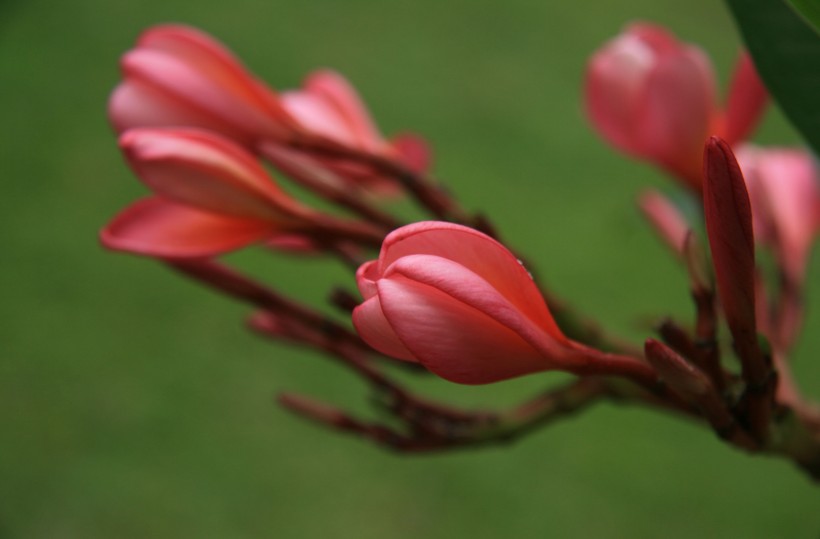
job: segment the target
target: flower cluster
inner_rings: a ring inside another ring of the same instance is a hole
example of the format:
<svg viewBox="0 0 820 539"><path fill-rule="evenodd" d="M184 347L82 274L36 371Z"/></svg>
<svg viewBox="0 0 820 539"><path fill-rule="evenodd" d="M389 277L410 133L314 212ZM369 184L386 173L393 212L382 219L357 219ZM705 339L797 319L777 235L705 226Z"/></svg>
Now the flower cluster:
<svg viewBox="0 0 820 539"><path fill-rule="evenodd" d="M504 245L487 217L470 214L429 176L431 153L423 138L407 134L388 139L380 133L354 88L340 75L326 70L311 73L300 90L276 92L250 73L230 51L207 34L184 26L161 26L147 30L122 60L123 80L112 94L108 110L126 162L153 194L127 207L104 228L100 236L105 247L159 259L185 275L259 309L249 320L250 327L264 336L314 348L351 368L366 380L403 428L365 422L331 406L300 395L283 394L281 404L322 424L404 451L425 451L509 439L561 414L574 411L598 399L613 398L674 412L706 423L729 443L749 451L784 454L820 478L820 449L817 415L799 394L786 362L802 320L804 279L810 248L820 226L820 190L815 165L803 149L762 149L746 143L769 99L748 54L741 53L724 107L717 106L714 77L706 54L655 25L634 24L592 56L586 74L586 106L592 126L616 149L656 165L679 181L702 205L705 234L657 190L642 194L639 203L650 223L686 265L696 309L692 327L664 317L642 348L614 339L534 280L517 254ZM339 287L329 302L350 315L352 327L248 277L217 260L220 255L254 244L298 254L309 252L335 256L353 268L361 299ZM404 389L380 368L381 362L417 367L459 384L486 384L551 370L570 372L577 379L506 412L469 412L430 402ZM397 195L412 198L433 220L404 224L380 202ZM326 200L337 210L319 211L288 193L279 182L291 180ZM728 367L717 331L721 318L729 328L739 373ZM760 247L771 252L778 278L773 288L755 258Z"/></svg>

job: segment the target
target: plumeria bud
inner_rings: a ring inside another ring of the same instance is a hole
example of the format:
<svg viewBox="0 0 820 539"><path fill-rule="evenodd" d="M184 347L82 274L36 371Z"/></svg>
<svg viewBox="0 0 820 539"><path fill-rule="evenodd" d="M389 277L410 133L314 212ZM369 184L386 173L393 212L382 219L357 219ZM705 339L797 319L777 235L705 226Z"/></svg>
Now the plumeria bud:
<svg viewBox="0 0 820 539"><path fill-rule="evenodd" d="M755 252L751 205L743 176L731 149L726 142L713 136L706 144L704 155L704 188L703 195L706 226L718 288L718 295L739 356L743 365L744 377L753 384L763 384L768 376L768 370L757 342L757 331L755 295Z"/></svg>
<svg viewBox="0 0 820 539"><path fill-rule="evenodd" d="M701 146L716 118L715 94L712 69L708 59L699 48L681 43L663 28L645 24L634 24L594 54L587 68L586 100L589 117L601 135L618 148L632 155L653 161L696 186L700 183L700 162Z"/></svg>
<svg viewBox="0 0 820 539"><path fill-rule="evenodd" d="M375 349L389 356L422 364L429 370L450 381L467 384L483 384L550 369L562 369L577 373L607 373L654 379L654 373L649 366L635 359L601 353L569 340L557 326L543 298L526 270L510 251L493 239L473 229L445 222L422 222L400 228L386 237L377 261L366 262L357 272L358 287L365 301L353 311L353 322L361 337Z"/></svg>
<svg viewBox="0 0 820 539"><path fill-rule="evenodd" d="M325 216L300 204L278 187L254 157L230 141L212 133L190 129L132 129L121 135L120 144L128 162L137 175L157 196L136 203L117 216L102 233L102 242L108 247L162 258L182 258L212 256L264 239L271 239L280 234L334 232L368 236L368 232L352 223Z"/></svg>
<svg viewBox="0 0 820 539"><path fill-rule="evenodd" d="M815 163L810 154L802 149L773 148L766 149L745 145L737 149L737 157L747 181L754 215L754 231L757 242L772 248L788 279L799 285L803 282L810 248L820 227L820 177Z"/></svg>
<svg viewBox="0 0 820 539"><path fill-rule="evenodd" d="M699 192L702 181L701 174L702 144L708 135L730 133L733 142L751 131L765 103L765 92L747 56L742 55L729 98L727 118L716 105L714 76L709 60L699 48L679 42L671 33L658 26L639 23L631 26L595 53L588 64L586 79L586 109L591 122L601 136L618 149L636 157L650 161L678 177L694 190Z"/></svg>
<svg viewBox="0 0 820 539"><path fill-rule="evenodd" d="M417 136L406 134L389 141L380 133L355 89L343 76L330 70L320 70L310 74L300 89L282 93L282 105L300 126L303 132L314 138L313 144L323 145L396 160L414 172L426 172L430 163L430 151L425 141ZM296 180L323 194L353 189L362 190L382 196L398 194L399 188L394 179L378 173L368 166L310 151L300 151L271 139L260 145L258 149L265 158Z"/></svg>
<svg viewBox="0 0 820 539"><path fill-rule="evenodd" d="M295 129L294 121L284 109L277 94L257 80L225 47L209 35L190 27L175 25L164 25L151 28L140 36L134 49L123 56L121 63L124 80L114 91L109 102L109 117L118 133L134 127L196 127L213 130L244 144L252 144L261 139L289 140Z"/></svg>

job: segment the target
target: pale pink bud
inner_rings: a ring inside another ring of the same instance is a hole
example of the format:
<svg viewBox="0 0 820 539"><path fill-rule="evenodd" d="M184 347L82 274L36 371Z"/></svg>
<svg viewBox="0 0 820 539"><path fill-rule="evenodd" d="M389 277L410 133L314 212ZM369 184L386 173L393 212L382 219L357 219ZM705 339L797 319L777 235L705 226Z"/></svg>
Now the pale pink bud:
<svg viewBox="0 0 820 539"><path fill-rule="evenodd" d="M357 272L357 283L365 301L353 311L353 322L361 337L375 349L389 356L423 364L427 369L448 380L466 384L483 384L550 369L564 369L576 372L612 368L646 370L643 365L629 358L598 357L596 352L570 341L557 326L542 296L526 270L510 251L490 237L464 226L442 222L422 222L400 228L386 237L378 259L362 265Z"/></svg>
<svg viewBox="0 0 820 539"><path fill-rule="evenodd" d="M283 106L305 134L321 141L362 153L395 159L414 172L424 173L429 168L430 152L425 141L417 136L406 134L389 141L382 136L355 89L341 74L328 70L320 70L310 74L301 89L282 92L281 99ZM322 186L331 191L336 190L362 189L377 195L391 195L400 191L394 179L378 173L370 166L348 160L322 156L310 151L303 152L270 140L258 148L262 155L278 168L296 180L311 187Z"/></svg>
<svg viewBox="0 0 820 539"><path fill-rule="evenodd" d="M586 106L591 122L602 136L613 145L629 154L655 162L697 187L700 183L700 161L703 143L717 114L712 69L707 58L699 48L681 43L663 28L646 24L634 24L594 54L589 63L586 76Z"/></svg>
<svg viewBox="0 0 820 539"><path fill-rule="evenodd" d="M737 157L747 181L753 210L755 235L758 242L772 247L780 265L794 282L800 284L803 280L808 256L820 222L820 187L817 166L808 152L798 149L775 148L767 149L746 145L737 150Z"/></svg>
<svg viewBox="0 0 820 539"><path fill-rule="evenodd" d="M114 91L109 102L109 117L118 133L134 127L197 127L215 131L249 146L261 139L288 140L293 134L294 122L283 108L277 95L254 77L223 45L208 35L193 28L175 25L152 27L141 35L134 49L124 55L121 62L124 80Z"/></svg>
<svg viewBox="0 0 820 539"><path fill-rule="evenodd" d="M339 74L329 70L320 70L310 74L300 90L295 90L282 93L281 97L282 105L301 125L305 130L349 147L358 148L373 153L379 153L385 150L386 144L357 93L347 80Z"/></svg>

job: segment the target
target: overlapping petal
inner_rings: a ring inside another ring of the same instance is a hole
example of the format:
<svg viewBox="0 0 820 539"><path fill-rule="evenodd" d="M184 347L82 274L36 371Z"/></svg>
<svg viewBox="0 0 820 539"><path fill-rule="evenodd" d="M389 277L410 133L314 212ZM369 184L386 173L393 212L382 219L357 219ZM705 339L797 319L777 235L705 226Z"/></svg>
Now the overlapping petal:
<svg viewBox="0 0 820 539"><path fill-rule="evenodd" d="M679 42L674 36L662 28L646 24L634 24L595 53L589 61L586 76L586 109L592 125L610 144L631 155L651 162L670 172L695 191L702 189L702 145L709 135L724 136L731 144L740 141L750 133L758 121L767 100L766 93L747 54L741 54L724 113L717 103L713 71L708 58L699 48Z"/></svg>
<svg viewBox="0 0 820 539"><path fill-rule="evenodd" d="M357 283L366 301L354 310L353 321L362 338L376 349L388 355L420 362L433 372L451 381L469 384L487 383L552 368L569 368L584 363L583 355L558 329L543 299L528 273L510 252L496 241L481 233L463 226L440 222L415 223L395 231L386 238L379 259L364 264L357 273Z"/></svg>
<svg viewBox="0 0 820 539"><path fill-rule="evenodd" d="M193 28L176 25L164 25L149 29L139 38L135 48L122 57L123 81L113 94L109 104L109 112L112 123L119 132L134 127L165 126L188 126L212 129L248 144L261 139L287 139L292 135L294 127L293 121L281 105L277 95L261 83L221 44L206 34Z"/></svg>
<svg viewBox="0 0 820 539"><path fill-rule="evenodd" d="M121 212L101 231L100 238L103 245L108 248L157 258L193 258L210 257L237 249L261 240L277 231L269 223L244 219L238 219L201 211L156 197L149 197L136 202Z"/></svg>
<svg viewBox="0 0 820 539"><path fill-rule="evenodd" d="M276 185L255 158L228 140L208 132L189 129L134 129L123 134L119 142L129 163L139 178L157 193L169 199L203 210L223 215L280 222L287 224L310 218L314 213L297 202Z"/></svg>

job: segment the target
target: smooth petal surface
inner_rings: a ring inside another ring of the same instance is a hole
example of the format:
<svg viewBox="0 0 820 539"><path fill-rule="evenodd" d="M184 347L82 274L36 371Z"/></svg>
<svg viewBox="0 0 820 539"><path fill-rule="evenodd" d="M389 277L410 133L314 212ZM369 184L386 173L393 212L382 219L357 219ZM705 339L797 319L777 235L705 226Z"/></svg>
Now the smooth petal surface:
<svg viewBox="0 0 820 539"><path fill-rule="evenodd" d="M384 143L382 136L356 91L348 81L339 74L330 70L321 70L310 74L304 85L304 91L323 101L336 112L349 131L357 141L359 146L366 150L375 152L381 150Z"/></svg>
<svg viewBox="0 0 820 539"><path fill-rule="evenodd" d="M394 138L390 141L390 145L394 153L396 153L400 161L413 171L419 173L426 173L432 166L432 151L427 141L418 135L410 134L403 134Z"/></svg>
<svg viewBox="0 0 820 539"><path fill-rule="evenodd" d="M820 223L820 188L817 169L810 154L802 150L777 148L773 149L763 149L747 145L739 148L738 157L748 182L754 215L755 234L758 241L774 246L781 264L796 282L802 282L808 254Z"/></svg>
<svg viewBox="0 0 820 539"><path fill-rule="evenodd" d="M379 296L382 300L385 315L401 341L415 357L431 371L450 381L466 384L489 383L550 368L551 364L516 333L473 307L455 300L447 294L433 287L397 276L392 279L383 279L378 282Z"/></svg>
<svg viewBox="0 0 820 539"><path fill-rule="evenodd" d="M738 59L730 86L726 107L724 138L730 145L734 145L748 137L758 124L769 100L768 92L758 75L750 55L744 51Z"/></svg>
<svg viewBox="0 0 820 539"><path fill-rule="evenodd" d="M641 107L640 97L648 75L656 59L656 53L650 45L638 36L627 33L619 36L608 43L590 58L585 79L585 99L587 114L592 124L603 137L614 146L632 155L641 155L643 151L637 118Z"/></svg>
<svg viewBox="0 0 820 539"><path fill-rule="evenodd" d="M379 296L374 295L353 310L352 319L355 328L364 341L378 351L388 356L408 361L417 362L416 358L406 347L386 319L382 309Z"/></svg>
<svg viewBox="0 0 820 539"><path fill-rule="evenodd" d="M257 81L221 44L203 32L185 26L159 26L146 31L140 38L135 49L123 56L122 67L127 85L135 86L129 96L148 95L149 99L144 107L136 106L134 99L125 100L121 98L111 104L112 123L119 128L150 125L138 123L142 112L146 121L157 121L160 117L154 111L157 102L172 103L184 110L183 116L194 119L193 126L210 127L217 125L227 126L228 135L241 137L244 143L260 138L287 138L292 130L292 120L280 105L276 94ZM176 120L172 115L167 121Z"/></svg>
<svg viewBox="0 0 820 539"><path fill-rule="evenodd" d="M501 244L479 232L464 226L441 222L423 222L406 226L393 232L386 237L378 260L378 271L383 275L391 264L404 256L422 254L438 256L452 261L463 266L484 279L513 305L544 330L560 340L565 339L555 323L541 295L529 274L520 262Z"/></svg>
<svg viewBox="0 0 820 539"><path fill-rule="evenodd" d="M660 58L648 77L641 100L642 108L639 117L641 128L641 146L653 157L676 172L691 179L693 183L700 184L702 148L716 114L716 109L712 73L708 60L701 51L693 47L687 47L676 54L666 55Z"/></svg>
<svg viewBox="0 0 820 539"><path fill-rule="evenodd" d="M147 256L165 258L197 258L214 256L237 249L258 241L275 232L268 223L225 217L199 211L155 197L151 197L136 202L117 215L101 232L100 238L103 245L108 248Z"/></svg>
<svg viewBox="0 0 820 539"><path fill-rule="evenodd" d="M562 334L551 335L525 314L488 281L459 263L435 255L410 255L401 258L390 266L379 282L388 281L399 276L411 281L439 290L450 297L455 301L472 308L512 331L543 355L558 362L566 350L566 341ZM471 331L468 325L462 331ZM383 298L383 304L387 304L387 299ZM390 307L384 307L390 312Z"/></svg>
<svg viewBox="0 0 820 539"><path fill-rule="evenodd" d="M276 186L255 158L228 140L208 132L193 130L133 129L122 135L120 143L129 163L141 180L159 194L182 204L224 215L274 221L289 224L310 216L311 211L303 207Z"/></svg>

